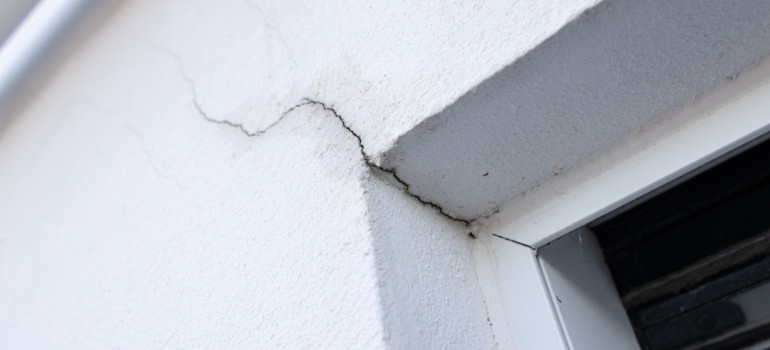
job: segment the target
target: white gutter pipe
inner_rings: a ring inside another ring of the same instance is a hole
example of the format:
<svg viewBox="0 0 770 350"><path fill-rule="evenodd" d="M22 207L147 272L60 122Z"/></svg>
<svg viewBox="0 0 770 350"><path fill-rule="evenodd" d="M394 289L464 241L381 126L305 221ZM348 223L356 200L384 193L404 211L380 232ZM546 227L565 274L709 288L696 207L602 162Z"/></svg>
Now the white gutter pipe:
<svg viewBox="0 0 770 350"><path fill-rule="evenodd" d="M4 117L1 111L5 110L12 101L21 86L41 64L66 34L81 17L96 0L41 0L32 10L11 35L0 49L0 123Z"/></svg>

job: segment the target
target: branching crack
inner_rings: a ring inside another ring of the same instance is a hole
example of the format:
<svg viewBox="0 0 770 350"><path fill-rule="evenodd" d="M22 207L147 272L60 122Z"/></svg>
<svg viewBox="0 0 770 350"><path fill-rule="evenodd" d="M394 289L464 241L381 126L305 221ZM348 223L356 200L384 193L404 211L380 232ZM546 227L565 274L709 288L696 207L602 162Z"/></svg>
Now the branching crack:
<svg viewBox="0 0 770 350"><path fill-rule="evenodd" d="M361 155L365 165L370 168L389 174L400 184L404 187L405 193L419 202L434 209L447 219L470 226L473 221L455 217L446 212L442 206L434 202L427 200L412 192L410 185L400 177L394 169L382 167L374 163L366 152L362 139L359 134L354 131L340 114L332 107L320 101L307 98L302 99L300 103L293 106L287 110L274 122L262 130L250 131L245 128L243 124L211 118L199 104L195 83L188 74L181 58L176 54L148 40L142 40L147 44L175 60L181 75L191 90L192 98L192 103L200 116L205 120L212 123L229 126L237 129L242 133L249 137L255 137L264 134L284 119L290 113L296 109L303 106L312 105L318 106L330 113L339 120L341 124L357 141Z"/></svg>
<svg viewBox="0 0 770 350"><path fill-rule="evenodd" d="M494 236L513 243L526 247L536 252L537 252L537 249L531 246L521 242L493 233L492 235Z"/></svg>

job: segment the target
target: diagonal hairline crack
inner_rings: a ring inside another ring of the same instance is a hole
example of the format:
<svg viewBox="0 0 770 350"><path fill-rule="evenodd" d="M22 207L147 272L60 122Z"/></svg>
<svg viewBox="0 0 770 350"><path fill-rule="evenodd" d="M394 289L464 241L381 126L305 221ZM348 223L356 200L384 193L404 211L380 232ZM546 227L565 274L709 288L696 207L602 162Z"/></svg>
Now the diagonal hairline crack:
<svg viewBox="0 0 770 350"><path fill-rule="evenodd" d="M471 226L475 220L468 220L456 217L450 214L439 204L425 199L411 191L411 186L398 175L395 169L382 167L374 163L366 152L361 136L352 129L344 118L332 107L320 101L309 98L303 98L301 102L291 107L281 114L278 119L263 129L254 131L250 131L244 127L242 123L236 123L226 120L220 120L212 118L208 115L199 103L195 82L186 71L184 64L180 56L173 52L147 39L139 38L144 43L171 58L177 63L177 67L183 79L190 89L192 96L192 103L195 109L202 118L208 122L228 126L237 129L248 137L255 137L263 135L283 120L289 114L293 111L303 106L312 105L318 106L326 111L331 113L341 124L357 141L364 164L369 168L378 170L391 175L396 181L404 187L404 192L408 195L424 205L433 208L440 214L449 220Z"/></svg>
<svg viewBox="0 0 770 350"><path fill-rule="evenodd" d="M145 142L144 136L137 130L130 126L124 123L124 128L132 134L136 136L142 148L142 150L147 159L150 166L154 171L160 178L173 181L179 189L184 190L184 186L181 184L177 178L171 175L167 175L165 172L161 171L159 167L156 163L152 155L149 151Z"/></svg>
<svg viewBox="0 0 770 350"><path fill-rule="evenodd" d="M491 235L502 239L525 247L530 249L537 253L537 249L533 247L532 246L518 241L510 238L506 237L493 233Z"/></svg>
<svg viewBox="0 0 770 350"><path fill-rule="evenodd" d="M252 9L256 12L257 12L263 21L265 27L271 30L277 30L277 27L270 22L265 13L261 7L255 3L249 0L243 0L243 2L246 6L251 8Z"/></svg>
<svg viewBox="0 0 770 350"><path fill-rule="evenodd" d="M286 49L293 55L293 51L288 45L286 41L278 27L270 21L262 7L252 1L248 0L242 0L245 5L257 13L262 20L265 27L269 30L274 32L277 38Z"/></svg>
<svg viewBox="0 0 770 350"><path fill-rule="evenodd" d="M138 39L150 47L171 58L176 62L177 68L186 84L188 85L192 95L192 104L197 111L206 121L219 124L230 126L238 129L247 136L251 137L260 135L267 131L280 121L286 113L285 113L276 121L263 130L252 132L248 131L242 124L236 123L226 120L218 120L210 117L198 102L198 96L195 82L189 75L181 57L174 52L163 47L148 39L139 37Z"/></svg>

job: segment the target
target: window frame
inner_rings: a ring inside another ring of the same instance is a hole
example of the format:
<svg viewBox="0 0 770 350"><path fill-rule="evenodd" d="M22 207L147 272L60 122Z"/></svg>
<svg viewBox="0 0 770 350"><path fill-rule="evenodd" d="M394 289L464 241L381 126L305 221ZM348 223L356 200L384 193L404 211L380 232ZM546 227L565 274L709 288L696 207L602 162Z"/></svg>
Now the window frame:
<svg viewBox="0 0 770 350"><path fill-rule="evenodd" d="M611 150L585 162L561 177L551 179L522 197L487 222L485 227L488 249L493 257L489 267L496 272L497 281L481 281L488 301L497 302L497 306L489 306L491 321L501 348L532 349L573 349L602 348L611 334L605 333L611 317L602 319L603 310L597 309L596 315L579 327L571 327L577 318L565 316L558 299L567 292L579 302L588 303L584 295L565 290L547 257L540 254L540 248L602 216L658 189L687 177L693 170L770 132L770 59L743 71L740 78L722 84L692 104L672 113L668 118L629 137ZM600 275L606 270L600 253L587 255L592 264L584 273ZM622 305L616 291L614 296L603 294L607 304ZM638 347L633 331L618 336L628 338ZM605 277L613 287L610 274L604 273ZM570 327L582 331L570 333Z"/></svg>

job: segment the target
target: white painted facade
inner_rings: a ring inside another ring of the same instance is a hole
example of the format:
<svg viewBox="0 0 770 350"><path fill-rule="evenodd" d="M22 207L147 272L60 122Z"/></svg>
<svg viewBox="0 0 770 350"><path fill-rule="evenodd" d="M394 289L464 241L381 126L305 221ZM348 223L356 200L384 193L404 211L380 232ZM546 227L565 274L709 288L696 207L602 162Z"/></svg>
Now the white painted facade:
<svg viewBox="0 0 770 350"><path fill-rule="evenodd" d="M105 5L56 56L44 74L17 92L0 125L0 348L351 348L556 349L570 346L532 248L537 248L639 194L767 129L768 119L759 110L708 144L688 144L677 153L654 150L722 129L731 114L702 115L767 85L766 64L758 64L770 51L762 31L770 26L768 11L729 3L730 12L682 1L667 17L656 17L656 9L622 1L536 1L471 3L257 2L235 1L127 1ZM715 41L696 41L683 55L670 55L691 40L688 29L639 41L621 36L639 28L620 26L639 12L656 27L676 27L676 23L709 23L703 32L726 34ZM650 106L651 114L613 114L629 105L595 108L619 84L634 97L633 112ZM607 190L602 181L626 177L629 156L657 169ZM708 55L692 83L677 83L682 76L667 73L699 61L686 52ZM620 54L598 63L589 54L627 49L636 54L629 75L623 75L628 57ZM673 96L656 90L656 83L677 88ZM519 145L555 152L524 153ZM750 12L752 20L737 22L731 17ZM656 165L661 154L672 154L670 161ZM644 76L644 83L631 87L634 78ZM565 142L574 152L561 156ZM613 76L625 84L606 83ZM578 205L588 197L593 205Z"/></svg>

